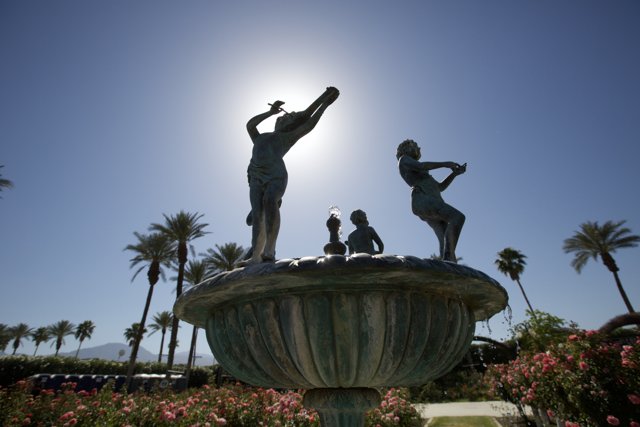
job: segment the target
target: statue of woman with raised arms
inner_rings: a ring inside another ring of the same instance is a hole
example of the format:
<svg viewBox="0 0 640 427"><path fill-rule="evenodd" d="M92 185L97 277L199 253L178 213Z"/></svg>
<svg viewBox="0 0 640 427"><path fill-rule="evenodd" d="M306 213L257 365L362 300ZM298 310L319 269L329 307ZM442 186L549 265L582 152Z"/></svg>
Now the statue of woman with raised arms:
<svg viewBox="0 0 640 427"><path fill-rule="evenodd" d="M271 109L250 119L246 126L253 143L252 155L248 169L248 178L250 190L251 214L247 220L252 226L252 254L248 263L256 263L275 260L275 248L280 226L280 204L286 189L288 176L283 157L298 140L313 130L326 109L330 105L338 98L339 92L336 88L330 87L304 111L287 113L277 118L274 131L261 133L257 130L257 126L265 119L283 111L281 107L284 103L280 100L272 104Z"/></svg>

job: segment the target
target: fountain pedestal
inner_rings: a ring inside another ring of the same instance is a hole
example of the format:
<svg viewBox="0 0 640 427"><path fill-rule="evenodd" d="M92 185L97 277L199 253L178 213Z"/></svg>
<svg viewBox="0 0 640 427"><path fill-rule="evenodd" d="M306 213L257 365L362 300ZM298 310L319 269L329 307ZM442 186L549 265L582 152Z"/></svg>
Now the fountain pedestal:
<svg viewBox="0 0 640 427"><path fill-rule="evenodd" d="M494 280L479 271L452 263L406 256L357 254L349 257L338 255L292 259L254 265L219 274L182 294L174 306L174 312L180 318L206 330L208 342L216 359L227 371L240 380L262 387L306 389L304 404L317 410L324 426L361 426L364 421L364 412L378 405L380 397L374 387L406 386L421 385L444 374L458 364L468 349L474 333L476 321L487 319L507 305L507 292Z"/></svg>
<svg viewBox="0 0 640 427"><path fill-rule="evenodd" d="M318 413L320 417L321 425L327 427L338 427L342 426L357 427L364 427L365 413L369 410L378 406L380 402L380 396L377 390L369 388L351 388L345 389L341 388L337 389L330 388L328 389L316 389L308 390L304 396L303 405L315 409Z"/></svg>

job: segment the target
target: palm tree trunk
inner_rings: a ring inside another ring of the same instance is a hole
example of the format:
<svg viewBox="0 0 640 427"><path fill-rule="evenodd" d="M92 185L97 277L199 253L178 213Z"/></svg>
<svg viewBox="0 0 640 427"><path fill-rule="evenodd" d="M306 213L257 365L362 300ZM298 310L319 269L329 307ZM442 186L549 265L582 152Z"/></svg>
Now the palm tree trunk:
<svg viewBox="0 0 640 427"><path fill-rule="evenodd" d="M163 329L162 331L160 347L158 359L158 363L161 363L163 352L164 341L166 333L166 329Z"/></svg>
<svg viewBox="0 0 640 427"><path fill-rule="evenodd" d="M168 356L167 365L167 369L171 370L173 366L175 350L177 342L177 336L179 325L179 319L177 316L173 316L173 319L170 337ZM179 265L176 289L176 299L181 295L183 287L184 272L186 260L186 255L183 263L181 258Z"/></svg>
<svg viewBox="0 0 640 427"><path fill-rule="evenodd" d="M186 379L188 385L191 369L195 359L195 351L197 336L197 326L193 326L190 348L185 375Z"/></svg>
<svg viewBox="0 0 640 427"><path fill-rule="evenodd" d="M36 344L34 351L33 356L37 356L36 355L38 349L39 343L37 346Z"/></svg>
<svg viewBox="0 0 640 427"><path fill-rule="evenodd" d="M78 348L75 355L75 358L78 359L78 356L82 342L82 340L80 340Z"/></svg>
<svg viewBox="0 0 640 427"><path fill-rule="evenodd" d="M131 352L129 364L127 372L126 384L126 388L130 393L131 382L133 375L135 367L137 355L139 347L145 327L146 320L152 297L154 285L150 284L144 309L139 328L135 337Z"/></svg>
<svg viewBox="0 0 640 427"><path fill-rule="evenodd" d="M634 313L635 311L623 287L617 271L611 271L614 276L618 290L622 298L629 313Z"/></svg>
<svg viewBox="0 0 640 427"><path fill-rule="evenodd" d="M61 339L58 339L56 342L56 348L55 355L57 358L59 350L61 347L62 343Z"/></svg>
<svg viewBox="0 0 640 427"><path fill-rule="evenodd" d="M528 306L531 313L532 318L536 318L534 310L525 292L523 287L520 282L519 279L516 279L516 283L517 283L526 302L527 306Z"/></svg>

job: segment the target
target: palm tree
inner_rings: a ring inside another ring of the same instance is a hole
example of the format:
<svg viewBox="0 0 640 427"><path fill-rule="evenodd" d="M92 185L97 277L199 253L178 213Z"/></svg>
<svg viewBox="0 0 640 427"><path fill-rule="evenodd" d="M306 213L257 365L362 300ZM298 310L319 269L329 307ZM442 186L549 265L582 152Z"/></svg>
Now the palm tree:
<svg viewBox="0 0 640 427"><path fill-rule="evenodd" d="M4 187L5 188L12 188L13 186L13 182L7 179L1 178L2 174L0 172L0 191L2 191ZM4 165L0 165L0 168L4 167Z"/></svg>
<svg viewBox="0 0 640 427"><path fill-rule="evenodd" d="M207 278L208 266L204 261L194 260L190 260L186 268L185 267L184 280L189 287L192 287L202 282ZM187 361L186 376L188 382L193 361L194 362L197 337L197 326L193 325L192 334L188 359Z"/></svg>
<svg viewBox="0 0 640 427"><path fill-rule="evenodd" d="M535 312L532 306L520 281L520 276L523 272L526 264L525 260L526 256L521 252L512 248L508 247L497 253L498 257L494 262L500 272L508 276L517 283L533 318L535 318Z"/></svg>
<svg viewBox="0 0 640 427"><path fill-rule="evenodd" d="M35 349L33 355L34 356L36 355L39 345L50 340L51 336L47 327L39 327L34 331L30 334L32 340L35 344Z"/></svg>
<svg viewBox="0 0 640 427"><path fill-rule="evenodd" d="M133 232L139 242L125 246L125 250L133 251L135 255L130 261L130 268L143 264L136 271L132 278L132 282L138 274L146 267L148 267L147 274L149 286L147 296L140 323L141 327L138 330L139 336L136 337L132 346L127 376L127 387L129 387L135 364L140 343L142 339L145 328L146 321L155 285L161 276L164 280L164 273L162 267L170 267L175 251L175 244L164 233L154 233L147 235Z"/></svg>
<svg viewBox="0 0 640 427"><path fill-rule="evenodd" d="M198 222L204 215L196 213L194 214L181 211L178 214L171 216L164 214L165 224L152 224L150 230L162 233L171 239L177 246L178 272L176 290L176 299L180 296L182 292L185 266L187 262L188 250L188 245L190 241L203 236L208 233L203 230L208 224ZM174 316L171 329L167 366L169 371L173 367L174 355L177 342L177 335L179 327L179 319Z"/></svg>
<svg viewBox="0 0 640 427"><path fill-rule="evenodd" d="M572 237L564 240L563 250L567 253L575 253L571 264L579 274L590 258L597 260L598 256L613 275L619 292L629 313L634 313L635 311L623 287L618 274L619 269L612 255L618 249L636 247L640 241L640 236L631 234L631 230L624 226L625 220L617 222L607 221L601 226L596 222L585 222L580 225L580 231L576 231Z"/></svg>
<svg viewBox="0 0 640 427"><path fill-rule="evenodd" d="M5 324L0 323L0 352L4 353L11 339L10 328Z"/></svg>
<svg viewBox="0 0 640 427"><path fill-rule="evenodd" d="M29 337L32 330L27 324L23 323L19 323L18 325L14 326L9 329L10 333L10 336L13 341L13 350L12 354L14 355L21 344L22 339Z"/></svg>
<svg viewBox="0 0 640 427"><path fill-rule="evenodd" d="M173 322L173 313L169 311L164 311L156 313L153 318L153 323L149 324L149 329L151 329L150 336L157 331L161 331L161 338L160 349L158 357L158 361L160 364L162 357L163 353L164 341L166 332L171 326Z"/></svg>
<svg viewBox="0 0 640 427"><path fill-rule="evenodd" d="M209 248L205 253L199 254L204 257L203 260L207 265L208 269L208 273L216 273L222 271L229 271L235 269L243 259L246 253L246 249L234 242L229 242L221 246L216 244L216 249Z"/></svg>
<svg viewBox="0 0 640 427"><path fill-rule="evenodd" d="M61 347L65 342L64 338L69 335L73 335L75 331L75 325L67 320L61 320L52 325L48 327L50 333L55 340L55 342L51 345L55 344L56 351L54 352L56 357Z"/></svg>
<svg viewBox="0 0 640 427"><path fill-rule="evenodd" d="M75 357L77 360L80 349L82 342L86 339L90 339L95 329L95 324L91 320L87 320L80 323L77 327L75 331L75 337L79 342L78 348L76 352Z"/></svg>
<svg viewBox="0 0 640 427"><path fill-rule="evenodd" d="M123 334L126 340L129 347L133 347L137 341L137 337L147 332L147 328L141 328L139 322L134 322L130 327L126 328Z"/></svg>

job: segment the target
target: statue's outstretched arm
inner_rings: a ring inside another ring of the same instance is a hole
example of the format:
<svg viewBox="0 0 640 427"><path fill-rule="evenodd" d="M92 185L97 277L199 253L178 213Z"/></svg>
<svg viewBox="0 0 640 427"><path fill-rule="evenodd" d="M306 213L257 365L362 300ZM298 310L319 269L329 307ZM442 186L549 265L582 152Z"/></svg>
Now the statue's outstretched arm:
<svg viewBox="0 0 640 427"><path fill-rule="evenodd" d="M459 166L457 163L453 162L420 162L422 168L426 170L431 170L441 168L448 168L452 170L452 171Z"/></svg>
<svg viewBox="0 0 640 427"><path fill-rule="evenodd" d="M302 112L307 118L312 116L312 115L324 102L330 101L329 104L333 102L338 97L339 93L338 89L334 87L327 87L324 93L319 96L307 109Z"/></svg>
<svg viewBox="0 0 640 427"><path fill-rule="evenodd" d="M280 107L283 103L282 101L277 101L272 104L272 108L268 111L255 116L248 121L246 127L249 134L252 140L259 135L257 128L258 125L267 118L272 116L281 112Z"/></svg>
<svg viewBox="0 0 640 427"><path fill-rule="evenodd" d="M304 116L302 123L290 132L288 132L292 141L292 145L298 140L311 131L316 126L327 107L333 103L338 98L339 94L338 88L329 87L326 91L303 112Z"/></svg>
<svg viewBox="0 0 640 427"><path fill-rule="evenodd" d="M440 184L439 182L439 187L441 192L447 189L450 184L452 183L456 176L463 174L466 170L466 163L463 165L458 165L454 168L452 170L451 174L444 179Z"/></svg>

